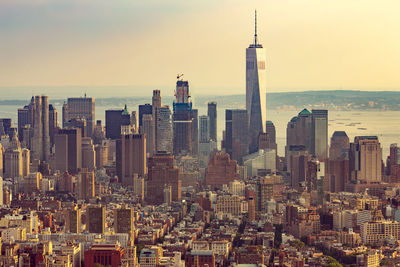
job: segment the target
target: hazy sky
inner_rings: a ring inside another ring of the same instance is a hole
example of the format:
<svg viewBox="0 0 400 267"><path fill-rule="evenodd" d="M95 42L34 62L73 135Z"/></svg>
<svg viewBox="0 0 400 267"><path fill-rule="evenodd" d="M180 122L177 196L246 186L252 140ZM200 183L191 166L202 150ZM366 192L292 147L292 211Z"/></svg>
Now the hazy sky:
<svg viewBox="0 0 400 267"><path fill-rule="evenodd" d="M174 88L176 73L184 73L196 94L244 94L245 80L245 49L253 39L254 8L258 11L259 40L267 50L268 91L291 91L313 89L358 89L395 90L400 88L400 0L225 0L37 0L0 0L0 86L102 86L127 85L144 86L146 92L129 92L130 95L150 93L151 88Z"/></svg>

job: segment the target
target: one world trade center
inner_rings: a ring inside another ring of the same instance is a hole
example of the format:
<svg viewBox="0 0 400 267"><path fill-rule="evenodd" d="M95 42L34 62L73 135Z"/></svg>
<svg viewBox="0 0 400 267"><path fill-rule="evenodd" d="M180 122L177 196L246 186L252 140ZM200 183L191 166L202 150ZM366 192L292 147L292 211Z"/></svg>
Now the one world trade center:
<svg viewBox="0 0 400 267"><path fill-rule="evenodd" d="M266 66L265 61L266 57L264 47L257 41L257 15L255 12L255 26L254 43L249 46L246 50L246 108L248 116L249 128L249 152L254 154L258 149L258 137L260 133L264 132L264 121L266 118Z"/></svg>

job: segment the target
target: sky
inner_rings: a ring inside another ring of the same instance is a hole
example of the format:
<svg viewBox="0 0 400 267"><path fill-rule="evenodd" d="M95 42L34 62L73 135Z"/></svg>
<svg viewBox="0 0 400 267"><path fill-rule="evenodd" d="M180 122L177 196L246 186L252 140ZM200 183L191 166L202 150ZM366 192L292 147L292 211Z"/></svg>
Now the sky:
<svg viewBox="0 0 400 267"><path fill-rule="evenodd" d="M78 90L85 88L98 96L103 94L117 96L132 95L150 95L152 89L162 89L168 95L172 95L177 73L183 73L185 78L189 80L193 94L245 94L245 50L252 41L254 32L254 9L258 11L258 38L265 48L267 56L267 91L274 92L337 89L380 90L400 90L400 15L400 1L396 0L223 0L12 0L0 0L0 95L43 90Z"/></svg>

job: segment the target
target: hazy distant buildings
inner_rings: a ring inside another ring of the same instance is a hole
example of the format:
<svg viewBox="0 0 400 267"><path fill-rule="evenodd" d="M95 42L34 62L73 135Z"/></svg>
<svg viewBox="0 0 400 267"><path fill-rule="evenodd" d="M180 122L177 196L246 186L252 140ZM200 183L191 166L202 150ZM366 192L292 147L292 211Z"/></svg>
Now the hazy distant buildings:
<svg viewBox="0 0 400 267"><path fill-rule="evenodd" d="M208 104L208 108L207 113L209 120L209 131L210 139L216 142L217 142L217 103L215 102L209 102Z"/></svg>
<svg viewBox="0 0 400 267"><path fill-rule="evenodd" d="M237 109L233 110L226 110L225 116L226 120L224 147L226 151L230 156L234 160L241 161L242 157L248 154L249 150L248 149L249 138L248 131L246 125L248 125L248 121L247 110L242 110ZM256 141L258 141L258 135L257 133Z"/></svg>
<svg viewBox="0 0 400 267"><path fill-rule="evenodd" d="M92 136L95 124L95 102L94 98L86 97L86 94L85 97L73 98L68 98L67 103L63 105L63 127L67 127L66 123L73 119L85 119L87 126L87 136L91 137Z"/></svg>
<svg viewBox="0 0 400 267"><path fill-rule="evenodd" d="M257 29L255 26L254 42L246 50L246 108L248 116L249 146L249 152L252 153L258 151L257 142L259 133L264 132L263 128L266 117L266 58L265 51L262 45L258 43L257 34Z"/></svg>
<svg viewBox="0 0 400 267"><path fill-rule="evenodd" d="M387 165L389 172L388 174L390 178L390 182L395 183L399 183L400 181L400 146L399 148L397 144L391 144L390 146L390 150L389 161Z"/></svg>

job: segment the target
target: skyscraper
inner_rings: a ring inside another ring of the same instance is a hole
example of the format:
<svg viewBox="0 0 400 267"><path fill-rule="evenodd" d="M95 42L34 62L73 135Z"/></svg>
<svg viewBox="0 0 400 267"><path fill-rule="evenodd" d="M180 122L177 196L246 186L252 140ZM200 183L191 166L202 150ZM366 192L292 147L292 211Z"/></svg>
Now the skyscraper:
<svg viewBox="0 0 400 267"><path fill-rule="evenodd" d="M32 148L32 158L36 160L45 161L49 161L50 151L50 147L49 124L49 109L48 96L35 96L34 124L34 130Z"/></svg>
<svg viewBox="0 0 400 267"><path fill-rule="evenodd" d="M107 110L105 111L106 115L106 138L115 139L119 139L123 131L123 128L127 127L129 128L131 123L130 116L130 115L127 109L126 104L124 110Z"/></svg>
<svg viewBox="0 0 400 267"><path fill-rule="evenodd" d="M85 97L73 98L68 98L67 103L63 105L63 127L66 127L65 123L72 119L81 118L85 118L87 125L87 136L91 137L94 129L95 123L95 102L94 98L86 97L86 94Z"/></svg>
<svg viewBox="0 0 400 267"><path fill-rule="evenodd" d="M192 110L192 102L190 101L189 86L188 81L178 80L176 84L175 100L173 104L173 125L174 139L174 154L177 155L183 152L192 153L195 139L198 135L193 131L199 127L194 127L194 123L197 122L197 111ZM195 122L194 121L194 115L196 115Z"/></svg>
<svg viewBox="0 0 400 267"><path fill-rule="evenodd" d="M210 139L216 142L217 140L217 103L215 102L209 102L208 105L208 114L207 112L209 119L209 131Z"/></svg>
<svg viewBox="0 0 400 267"><path fill-rule="evenodd" d="M255 12L255 26L254 43L249 46L246 50L246 108L248 116L249 144L249 149L250 153L256 152L259 133L263 132L264 125L264 121L266 117L266 58L265 51L262 45L258 43L257 34L257 18Z"/></svg>
<svg viewBox="0 0 400 267"><path fill-rule="evenodd" d="M199 142L202 143L208 143L210 140L210 123L209 116L204 116L204 115L199 117Z"/></svg>
<svg viewBox="0 0 400 267"><path fill-rule="evenodd" d="M87 209L86 213L87 219L87 228L89 233L94 233L103 234L105 231L105 223L106 215L105 210L106 212L105 206L89 206Z"/></svg>
<svg viewBox="0 0 400 267"><path fill-rule="evenodd" d="M49 131L50 141L51 147L54 143L54 136L56 132L56 130L58 126L58 113L55 107L51 104L49 106Z"/></svg>
<svg viewBox="0 0 400 267"><path fill-rule="evenodd" d="M353 143L350 144L349 163L350 172L351 176L350 178L354 183L367 184L376 183L380 183L382 179L382 149L379 141L377 136L356 136Z"/></svg>
<svg viewBox="0 0 400 267"><path fill-rule="evenodd" d="M143 105L139 105L139 130L142 125L142 123L143 115L148 114L152 114L152 105L150 104L147 104Z"/></svg>
<svg viewBox="0 0 400 267"><path fill-rule="evenodd" d="M173 151L173 137L172 116L171 111L169 107L170 106L161 106L159 110L159 117L157 131L158 137L157 135L158 144L158 148L157 146L158 151L166 151L170 153L174 152Z"/></svg>
<svg viewBox="0 0 400 267"><path fill-rule="evenodd" d="M236 110L226 110L226 120L225 141L224 143L226 151L231 157L232 160L236 160L240 162L243 156L247 155L249 153L248 140L248 127L247 129L248 121L247 110L234 109ZM258 142L258 135L257 133L256 141Z"/></svg>
<svg viewBox="0 0 400 267"><path fill-rule="evenodd" d="M331 192L340 192L345 190L345 185L349 179L349 147L350 149L349 139L347 135L344 131L335 131L331 138L329 153L329 159L327 162L327 179L329 183L329 187L328 187Z"/></svg>
<svg viewBox="0 0 400 267"><path fill-rule="evenodd" d="M312 109L312 134L311 153L315 156L320 160L324 160L328 158L328 110L316 110Z"/></svg>
<svg viewBox="0 0 400 267"><path fill-rule="evenodd" d="M146 140L146 135L142 134L131 134L127 135L122 135L120 139L117 140L116 147L116 164L117 174L120 182L125 185L133 185L133 181L135 174L144 177L147 172Z"/></svg>
<svg viewBox="0 0 400 267"><path fill-rule="evenodd" d="M142 120L142 126L140 126L140 133L146 135L146 153L150 155L150 156L153 155L155 148L154 139L154 135L153 137L154 131L153 132L154 125L153 118L151 114L144 114Z"/></svg>
<svg viewBox="0 0 400 267"><path fill-rule="evenodd" d="M158 152L149 158L148 169L147 193L146 202L150 204L158 205L163 203L164 199L163 190L166 184L172 186L172 201L180 201L181 197L181 181L179 173L179 168L174 165L174 158L171 154L163 152Z"/></svg>
<svg viewBox="0 0 400 267"><path fill-rule="evenodd" d="M155 140L154 141L155 147L155 151L159 151L159 134L158 132L160 116L161 100L161 95L160 90L153 90L152 105L152 109L153 123L154 121L153 128L153 135Z"/></svg>
<svg viewBox="0 0 400 267"><path fill-rule="evenodd" d="M81 129L77 128L71 129L60 129L55 136L55 150L56 166L60 168L61 171L67 170L70 174L76 174L81 167L82 161L82 144Z"/></svg>

